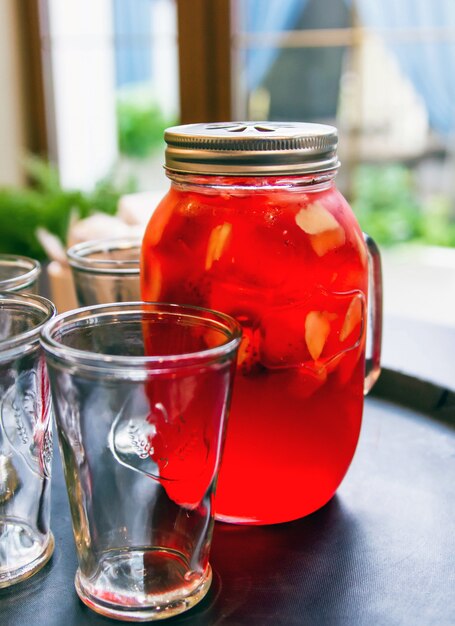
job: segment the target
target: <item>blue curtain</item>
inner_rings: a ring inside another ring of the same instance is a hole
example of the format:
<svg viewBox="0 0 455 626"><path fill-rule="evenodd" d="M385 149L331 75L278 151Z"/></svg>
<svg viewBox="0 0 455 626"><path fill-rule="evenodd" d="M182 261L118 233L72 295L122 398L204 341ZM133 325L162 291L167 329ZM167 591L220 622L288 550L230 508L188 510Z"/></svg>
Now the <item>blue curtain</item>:
<svg viewBox="0 0 455 626"><path fill-rule="evenodd" d="M307 0L247 0L246 4L245 25L245 32L252 33L270 32L277 33L286 30L292 29L307 4ZM281 50L275 47L248 47L246 55L246 79L248 91L252 91L260 85Z"/></svg>
<svg viewBox="0 0 455 626"><path fill-rule="evenodd" d="M455 132L455 42L448 37L444 39L396 41L393 36L393 29L410 28L450 28L455 30L455 0L357 0L361 23L366 27L392 30L392 36L386 33L382 35L387 46L395 56L403 72L410 80L426 105L431 126L442 135L447 137ZM307 4L307 0L247 0L245 17L246 25L245 31L250 33L271 32L275 33L293 28ZM246 58L246 81L248 91L252 91L261 84L279 53L278 47L264 47L248 48ZM353 0L344 0L350 6Z"/></svg>
<svg viewBox="0 0 455 626"><path fill-rule="evenodd" d="M384 40L389 49L393 52L404 74L409 78L424 101L428 111L431 126L443 136L448 136L455 131L455 42L449 39L443 40L438 39L397 43L392 36L384 35ZM367 27L392 29L401 28L447 28L455 29L455 0L358 0L357 5L359 9L361 22Z"/></svg>

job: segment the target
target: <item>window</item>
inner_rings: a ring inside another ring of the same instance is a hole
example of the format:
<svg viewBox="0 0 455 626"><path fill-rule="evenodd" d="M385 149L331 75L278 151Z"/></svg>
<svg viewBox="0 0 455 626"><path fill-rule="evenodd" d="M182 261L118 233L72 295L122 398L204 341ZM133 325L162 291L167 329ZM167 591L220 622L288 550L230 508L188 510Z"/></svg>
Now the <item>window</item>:
<svg viewBox="0 0 455 626"><path fill-rule="evenodd" d="M176 7L173 0L97 0L96 4L89 0L47 0L41 3L41 42L46 68L46 92L51 155L58 164L62 182L65 186L86 189L110 172L115 163L122 176L134 174L141 188L146 188L162 177L161 168L154 157L162 147L163 128L178 119L178 82L176 20ZM146 165L140 160L149 157Z"/></svg>
<svg viewBox="0 0 455 626"><path fill-rule="evenodd" d="M57 162L65 185L87 188L110 171L115 162L117 177L136 176L140 189L163 189L167 184L162 170L163 144L157 140L166 124L237 119L292 119L334 123L339 129L342 166L338 178L339 186L352 203L364 228L381 243L385 269L386 313L454 326L455 285L452 277L455 264L455 188L453 183L455 108L453 75L455 60L455 5L449 0L397 0L237 0L83 0L40 0L29 5L39 6L45 83L49 154Z"/></svg>
<svg viewBox="0 0 455 626"><path fill-rule="evenodd" d="M427 337L437 337L433 325L455 327L455 188L453 184L455 109L452 77L455 63L455 5L449 2L426 0L416 3L409 0L376 2L367 0L346 1L342 0L235 0L232 45L234 62L234 109L237 118L285 119L333 123L339 128L339 150L342 163L338 178L339 186L351 202L364 229L378 240L383 256L385 296L385 362L408 369L416 366L412 373L426 377L433 374L428 362L424 372L406 357L406 341L419 353L419 332L424 327ZM404 320L409 333L403 332ZM444 351L442 343L435 350Z"/></svg>

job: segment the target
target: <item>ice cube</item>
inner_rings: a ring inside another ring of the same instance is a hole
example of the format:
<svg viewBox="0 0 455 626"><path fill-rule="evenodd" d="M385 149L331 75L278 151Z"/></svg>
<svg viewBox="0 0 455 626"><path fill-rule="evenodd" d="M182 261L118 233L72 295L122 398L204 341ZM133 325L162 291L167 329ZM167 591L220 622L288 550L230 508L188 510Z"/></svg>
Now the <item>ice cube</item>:
<svg viewBox="0 0 455 626"><path fill-rule="evenodd" d="M356 294L349 304L340 333L340 341L344 343L357 326L361 324L364 316L363 306L364 302L363 296L360 294Z"/></svg>
<svg viewBox="0 0 455 626"><path fill-rule="evenodd" d="M317 201L301 209L297 214L295 218L296 223L309 237L310 243L316 253L320 258L328 252L342 246L345 242L345 232L343 228L332 214L325 208L321 202Z"/></svg>
<svg viewBox="0 0 455 626"><path fill-rule="evenodd" d="M317 201L309 204L298 212L295 218L297 224L306 234L315 235L338 229L340 226L338 222L332 214L323 206L321 202Z"/></svg>
<svg viewBox="0 0 455 626"><path fill-rule="evenodd" d="M340 226L339 228L316 235L311 235L309 239L313 249L320 258L329 252L342 246L345 242L345 234L344 229Z"/></svg>
<svg viewBox="0 0 455 626"><path fill-rule="evenodd" d="M219 261L227 246L231 235L232 225L228 221L215 227L211 232L209 237L205 265L205 269L208 270L212 267L214 261Z"/></svg>
<svg viewBox="0 0 455 626"><path fill-rule="evenodd" d="M318 360L324 348L328 336L330 332L330 320L333 315L325 311L310 311L307 315L305 321L305 342L314 361Z"/></svg>

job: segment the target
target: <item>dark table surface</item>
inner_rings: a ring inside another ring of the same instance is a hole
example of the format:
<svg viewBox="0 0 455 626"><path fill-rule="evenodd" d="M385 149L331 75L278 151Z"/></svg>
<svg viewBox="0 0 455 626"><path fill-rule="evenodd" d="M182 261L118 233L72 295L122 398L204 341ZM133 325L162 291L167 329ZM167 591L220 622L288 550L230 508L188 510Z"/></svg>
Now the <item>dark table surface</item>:
<svg viewBox="0 0 455 626"><path fill-rule="evenodd" d="M332 625L455 625L455 410L446 404L444 412L418 412L378 398L369 398L366 403L361 440L352 466L336 497L316 514L292 523L262 527L244 527L216 524L211 556L215 580L206 598L190 612L163 622L169 624L214 625ZM53 478L52 523L56 544L54 556L44 569L30 580L0 592L0 626L63 626L102 625L118 623L93 613L78 600L73 585L76 562L69 512L59 459L56 459Z"/></svg>

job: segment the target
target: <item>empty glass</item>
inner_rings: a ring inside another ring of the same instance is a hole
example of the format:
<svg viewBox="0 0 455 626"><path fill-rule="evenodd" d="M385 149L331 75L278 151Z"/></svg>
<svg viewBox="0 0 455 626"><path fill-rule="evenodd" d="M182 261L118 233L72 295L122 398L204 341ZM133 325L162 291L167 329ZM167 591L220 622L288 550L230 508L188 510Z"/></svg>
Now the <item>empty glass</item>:
<svg viewBox="0 0 455 626"><path fill-rule="evenodd" d="M213 500L237 350L241 336L240 326L230 317L204 309L168 304L139 303L102 305L62 314L46 325L41 336L46 353L79 564L75 582L77 592L84 603L97 612L117 619L143 621L168 617L186 610L202 599L208 590L212 576L208 558L213 526Z"/></svg>
<svg viewBox="0 0 455 626"><path fill-rule="evenodd" d="M141 239L128 237L84 242L71 247L67 252L68 261L72 270L79 305L84 306L115 302L140 301L140 287L139 280Z"/></svg>
<svg viewBox="0 0 455 626"><path fill-rule="evenodd" d="M38 288L38 279L41 272L41 267L39 262L31 258L16 255L4 254L0 254L0 291L36 293Z"/></svg>
<svg viewBox="0 0 455 626"><path fill-rule="evenodd" d="M56 314L52 302L38 296L27 296L10 293L0 293L0 587L5 587L29 577L42 567L48 560L53 552L54 542L50 529L50 485L52 450L50 391L44 359L39 342L39 336L42 326Z"/></svg>

